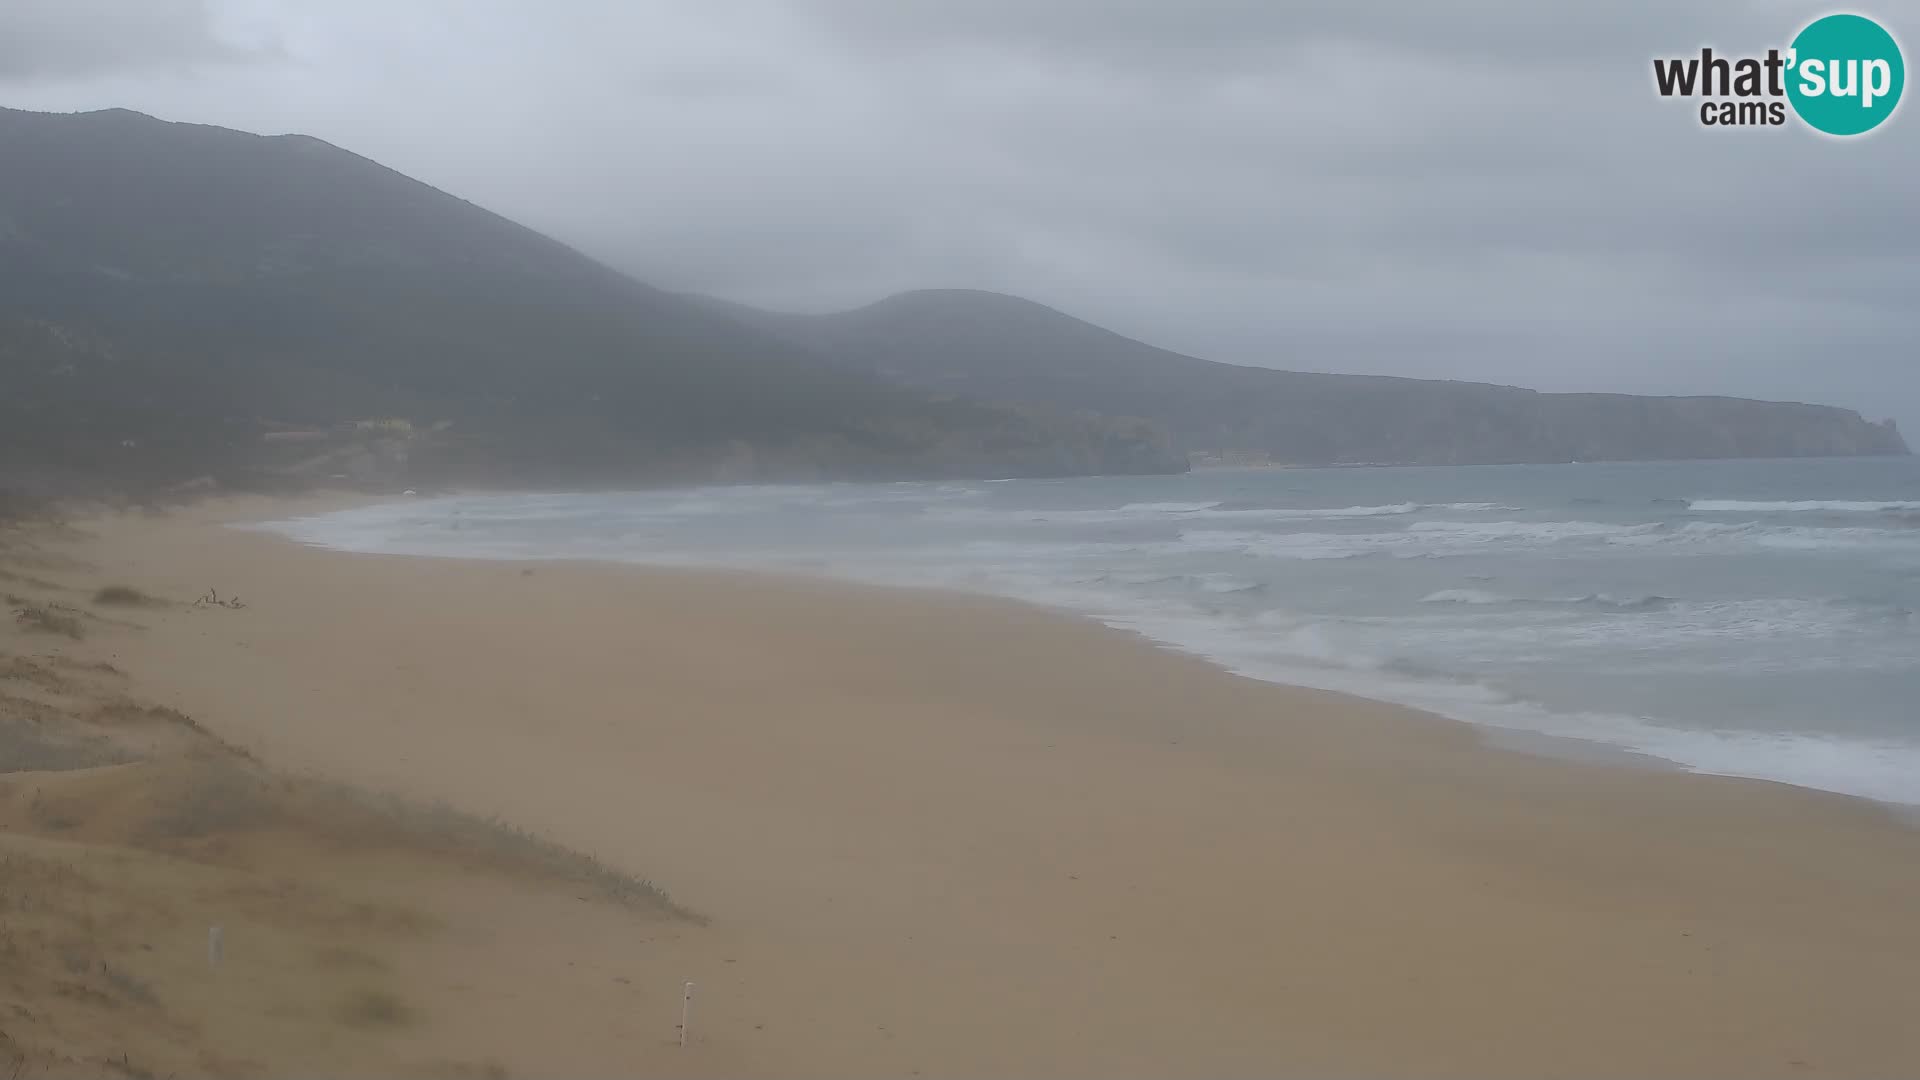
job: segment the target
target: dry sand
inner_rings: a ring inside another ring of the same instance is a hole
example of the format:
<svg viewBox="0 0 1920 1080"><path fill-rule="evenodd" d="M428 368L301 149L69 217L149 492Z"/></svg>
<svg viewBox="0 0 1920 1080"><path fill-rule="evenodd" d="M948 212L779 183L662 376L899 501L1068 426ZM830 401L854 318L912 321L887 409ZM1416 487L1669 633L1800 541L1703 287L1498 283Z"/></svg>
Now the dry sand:
<svg viewBox="0 0 1920 1080"><path fill-rule="evenodd" d="M1920 833L1870 803L1775 785L1541 759L1485 747L1464 728L1384 704L1246 680L1076 618L1000 601L743 575L577 564L487 563L325 553L218 523L290 512L284 505L226 501L162 517L103 517L69 545L73 557L153 594L184 601L215 588L245 608L143 610L90 644L143 692L275 767L498 816L657 881L712 922L645 945L662 922L605 915L557 926L539 894L467 913L457 976L420 961L442 985L486 988L485 1006L426 998L415 1060L489 1060L513 1071L715 1075L1884 1076L1920 1073ZM594 940L632 985L558 977L540 964ZM700 984L690 1047L670 1046L680 980ZM396 865L367 880L418 891Z"/></svg>

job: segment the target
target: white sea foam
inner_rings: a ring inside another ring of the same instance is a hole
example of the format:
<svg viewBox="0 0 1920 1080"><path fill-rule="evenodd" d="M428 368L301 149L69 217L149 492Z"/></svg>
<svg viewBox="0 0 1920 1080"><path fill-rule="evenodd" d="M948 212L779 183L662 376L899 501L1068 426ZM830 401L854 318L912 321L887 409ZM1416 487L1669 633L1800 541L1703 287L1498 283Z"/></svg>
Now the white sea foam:
<svg viewBox="0 0 1920 1080"><path fill-rule="evenodd" d="M1114 508L996 508L928 506L924 515L946 521L973 523L1090 524L1164 520L1173 521L1213 520L1248 524L1399 517L1426 512L1461 513L1516 512L1521 508L1494 503L1461 503L1429 504L1409 502L1391 504L1332 507L1233 507L1219 501L1211 502L1134 502Z"/></svg>
<svg viewBox="0 0 1920 1080"><path fill-rule="evenodd" d="M1434 504L1408 502L1394 504L1353 506L1329 508L1245 508L1203 509L1188 516L1194 517L1279 522L1284 521L1330 519L1360 519L1378 517L1397 517L1426 512L1461 513L1517 512L1522 508L1493 503L1456 503Z"/></svg>
<svg viewBox="0 0 1920 1080"><path fill-rule="evenodd" d="M1230 552L1270 558L1304 560L1346 559L1371 555L1390 554L1417 557L1426 553L1404 533L1274 533L1251 531L1191 529L1180 532L1179 546L1188 552Z"/></svg>
<svg viewBox="0 0 1920 1080"><path fill-rule="evenodd" d="M1511 596L1486 590L1470 588L1451 588L1436 591L1421 597L1419 602L1429 604L1462 604L1479 606L1514 605L1575 606L1623 612L1660 610L1673 603L1675 598L1654 594L1617 597L1602 592L1563 597L1533 597Z"/></svg>
<svg viewBox="0 0 1920 1080"><path fill-rule="evenodd" d="M1606 610L1627 611L1648 611L1661 609L1673 603L1674 598L1656 594L1647 594L1622 598L1603 593L1593 593L1572 597L1548 599L1547 603L1587 606Z"/></svg>
<svg viewBox="0 0 1920 1080"><path fill-rule="evenodd" d="M1149 503L1130 503L1120 506L1117 512L1121 514L1142 513L1161 513L1180 514L1208 510L1222 505L1219 501L1192 503L1167 502Z"/></svg>
<svg viewBox="0 0 1920 1080"><path fill-rule="evenodd" d="M1618 524L1583 521L1506 521L1483 522L1417 521L1408 526L1408 532L1429 535L1437 535L1472 542L1506 543L1511 541L1552 543L1565 540L1641 535L1659 530L1660 524Z"/></svg>
<svg viewBox="0 0 1920 1080"><path fill-rule="evenodd" d="M1343 518L1404 515L1420 511L1424 504L1410 502L1394 504L1317 508L1248 507L1222 509L1224 503L1216 501L1201 503L1129 503L1118 508L1118 514L1148 513L1171 514L1185 516L1255 516L1270 517L1276 520L1290 519ZM1467 508L1478 508L1487 504L1460 504Z"/></svg>
<svg viewBox="0 0 1920 1080"><path fill-rule="evenodd" d="M1369 556L1389 556L1401 559L1459 557L1490 551L1550 547L1554 545L1604 542L1651 534L1662 528L1658 524L1625 525L1585 522L1531 522L1509 521L1475 522L1419 520L1405 527L1367 532L1275 532L1221 529L1183 529L1180 542L1192 551L1237 551L1251 556L1297 560L1346 559Z"/></svg>
<svg viewBox="0 0 1920 1080"><path fill-rule="evenodd" d="M1614 667L1627 675L1658 659L1667 670L1696 672L1897 669L1911 663L1910 644L1899 639L1900 625L1886 625L1895 617L1878 609L1816 599L1756 598L1733 600L1682 600L1653 596L1622 601L1603 596L1546 601L1496 600L1475 604L1455 617L1389 618L1363 623L1382 638L1402 641L1406 647L1454 658L1459 663L1486 661L1510 662L1516 655L1532 655L1547 663L1590 671ZM1582 608L1608 614L1604 617L1581 613Z"/></svg>
<svg viewBox="0 0 1920 1080"><path fill-rule="evenodd" d="M1920 536L1909 530L1851 526L1826 528L1767 524L1757 521L1734 523L1693 521L1670 527L1663 526L1609 536L1606 542L1617 545L1642 546L1662 545L1719 548L1742 545L1769 548L1811 551L1871 547L1897 548L1920 547Z"/></svg>
<svg viewBox="0 0 1920 1080"><path fill-rule="evenodd" d="M1264 583L1250 580L1227 574L1204 574L1194 576L1190 579L1201 592L1220 594L1237 594L1263 591L1266 587Z"/></svg>
<svg viewBox="0 0 1920 1080"><path fill-rule="evenodd" d="M1470 679L1435 677L1411 665L1350 648L1333 637L1324 623L1271 613L1237 628L1188 618L1129 618L1120 623L1174 646L1209 658L1240 674L1283 683L1312 686L1398 702L1481 726L1612 746L1674 763L1694 772L1774 780L1892 802L1920 804L1920 744L1887 740L1856 739L1807 733L1747 732L1682 728L1641 717L1599 712L1557 712ZM1266 633L1248 633L1249 625Z"/></svg>
<svg viewBox="0 0 1920 1080"><path fill-rule="evenodd" d="M1294 514L1303 518L1344 518L1405 515L1417 512L1423 507L1421 503L1406 503L1366 506L1352 506L1337 508L1308 508L1296 510L1281 510L1277 512Z"/></svg>
<svg viewBox="0 0 1920 1080"><path fill-rule="evenodd" d="M1372 532L1271 532L1240 530L1190 529L1181 531L1180 540L1192 550L1235 551L1268 558L1310 560L1355 558L1371 555L1385 555L1400 558L1427 558L1470 555L1489 548L1520 548L1571 541L1603 540L1658 529L1657 525L1632 526L1585 522L1469 522L1420 520L1406 527Z"/></svg>
<svg viewBox="0 0 1920 1080"><path fill-rule="evenodd" d="M1913 510L1920 510L1920 501L1860 501L1838 500L1772 501L1756 501L1689 499L1689 510L1704 513L1781 513L1804 512L1860 513Z"/></svg>
<svg viewBox="0 0 1920 1080"><path fill-rule="evenodd" d="M1890 517L1824 521L1781 514L1920 510L1920 503L1816 501L1768 503L1702 500L1652 511L1645 499L1614 499L1597 517L1638 506L1642 521L1542 520L1548 512L1495 501L1393 502L1361 497L1343 506L1273 506L1235 486L1232 500L1198 498L1224 489L1169 480L1124 487L1101 483L825 485L713 488L620 495L456 496L379 505L271 526L308 543L350 550L507 559L571 557L794 570L890 584L939 586L995 593L1076 610L1256 677L1395 700L1487 727L1608 743L1703 771L1763 777L1920 805L1920 744L1848 737L1850 719L1823 736L1827 715L1805 716L1806 731L1780 734L1742 730L1767 691L1734 681L1750 677L1877 680L1870 703L1894 700L1920 652L1909 593L1881 593L1871 573L1920 573L1920 532ZM1555 711L1524 699L1510 673L1528 666L1587 680L1677 679L1676 719ZM1717 557L1682 571L1664 557ZM1796 724L1791 705L1771 713L1783 727ZM1354 487L1390 498L1405 489ZM1115 489L1138 493L1137 502L1107 496ZM1479 559L1469 564L1386 560Z"/></svg>
<svg viewBox="0 0 1920 1080"><path fill-rule="evenodd" d="M1419 602L1433 604L1449 603L1479 605L1490 605L1514 602L1513 598L1500 594L1478 589L1446 589L1433 592L1421 598Z"/></svg>

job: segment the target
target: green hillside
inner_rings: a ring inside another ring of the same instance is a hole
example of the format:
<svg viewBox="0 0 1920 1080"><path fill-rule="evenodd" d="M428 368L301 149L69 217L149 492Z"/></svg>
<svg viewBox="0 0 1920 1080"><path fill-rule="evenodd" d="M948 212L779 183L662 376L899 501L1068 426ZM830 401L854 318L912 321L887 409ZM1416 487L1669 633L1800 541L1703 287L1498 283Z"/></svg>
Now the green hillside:
<svg viewBox="0 0 1920 1080"><path fill-rule="evenodd" d="M114 111L65 115L0 110L0 484L156 487L210 475L223 482L276 483L342 475L388 483L624 484L716 479L1021 475L1183 469L1153 426L1051 406L1013 408L911 389L860 373L834 370L792 343L697 303L642 285L528 229L350 153L305 136L265 137Z"/></svg>

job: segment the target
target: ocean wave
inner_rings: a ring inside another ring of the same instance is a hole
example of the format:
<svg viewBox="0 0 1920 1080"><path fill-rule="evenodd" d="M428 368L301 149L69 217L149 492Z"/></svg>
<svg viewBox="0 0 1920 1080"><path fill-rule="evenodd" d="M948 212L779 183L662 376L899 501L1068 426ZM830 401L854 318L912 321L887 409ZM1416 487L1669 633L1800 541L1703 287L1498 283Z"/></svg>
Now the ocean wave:
<svg viewBox="0 0 1920 1080"><path fill-rule="evenodd" d="M1869 513L1920 510L1920 501L1863 501L1841 500L1758 501L1690 499L1686 503L1691 511L1703 513L1785 513L1802 512Z"/></svg>
<svg viewBox="0 0 1920 1080"><path fill-rule="evenodd" d="M1583 657L1604 654L1617 658L1684 657L1701 672L1732 669L1783 670L1811 663L1815 668L1831 667L1843 654L1867 667L1910 664L1911 643L1902 645L1898 638L1911 623L1897 605L1862 605L1837 599L1774 597L1687 601L1666 596L1622 597L1594 595L1537 600L1504 600L1501 606L1480 609L1499 615L1445 618L1429 615L1424 626L1385 616L1370 626L1374 632L1451 653L1509 660L1519 650L1557 657L1555 663L1590 663ZM1582 611L1635 616L1618 618L1597 617Z"/></svg>
<svg viewBox="0 0 1920 1080"><path fill-rule="evenodd" d="M1425 504L1408 502L1403 503L1367 506L1351 506L1339 508L1276 508L1277 512L1294 514L1304 518L1331 518L1393 516L1415 513L1423 509Z"/></svg>
<svg viewBox="0 0 1920 1080"><path fill-rule="evenodd" d="M1419 602L1432 604L1447 603L1478 605L1493 605L1517 602L1515 598L1484 590L1455 588L1436 591L1422 597Z"/></svg>
<svg viewBox="0 0 1920 1080"><path fill-rule="evenodd" d="M1264 591L1266 584L1225 573L1146 572L1104 573L1069 581L1075 585L1112 585L1136 588L1180 584L1202 593L1215 594L1250 593Z"/></svg>
<svg viewBox="0 0 1920 1080"><path fill-rule="evenodd" d="M1606 538L1609 544L1645 546L1666 544L1681 545L1723 545L1729 542L1782 549L1810 551L1870 547L1913 547L1916 539L1910 530L1891 529L1855 526L1823 527L1776 525L1755 521L1732 523L1693 521L1674 526L1661 526Z"/></svg>
<svg viewBox="0 0 1920 1080"><path fill-rule="evenodd" d="M1109 573L1078 580L1074 583L1105 584L1114 584L1130 586L1146 586L1184 581L1189 575L1178 572L1140 572L1138 573Z"/></svg>
<svg viewBox="0 0 1920 1080"><path fill-rule="evenodd" d="M1105 542L1062 542L979 539L963 541L956 544L920 549L910 561L928 560L936 564L955 562L974 564L1001 561L1058 563L1086 557L1128 555L1147 550L1140 545Z"/></svg>
<svg viewBox="0 0 1920 1080"><path fill-rule="evenodd" d="M1404 559L1458 557L1490 550L1504 550L1579 541L1605 541L1650 533L1664 527L1659 524L1621 525L1587 522L1468 522L1417 520L1404 529L1353 533L1191 529L1180 532L1180 544L1188 551L1240 552L1249 555L1282 559L1323 560L1386 556Z"/></svg>
<svg viewBox="0 0 1920 1080"><path fill-rule="evenodd" d="M1237 553L1251 556L1293 560L1336 560L1389 555L1406 558L1427 557L1434 553L1410 542L1405 532L1350 534L1326 533L1272 533L1266 532L1190 529L1181 531L1177 547L1183 553Z"/></svg>
<svg viewBox="0 0 1920 1080"><path fill-rule="evenodd" d="M1400 517L1426 512L1457 513L1521 512L1521 507L1489 502L1466 502L1431 504L1414 502L1336 507L1285 507L1234 505L1218 502L1134 502L1114 508L1036 508L998 509L982 507L927 507L923 513L936 519L968 523L1111 524L1160 520L1185 521L1198 520L1255 523Z"/></svg>
<svg viewBox="0 0 1920 1080"><path fill-rule="evenodd" d="M1533 541L1550 543L1573 539L1589 539L1639 535L1654 532L1662 527L1660 523L1618 524L1575 520L1530 522L1517 521L1467 522L1439 521L1417 521L1408 526L1409 533L1443 537L1459 541L1498 543L1510 541Z"/></svg>
<svg viewBox="0 0 1920 1080"><path fill-rule="evenodd" d="M1462 513L1519 512L1524 508L1492 502L1464 502L1442 503L1403 502L1399 503L1322 508L1298 507L1228 506L1222 503L1187 506L1180 504L1132 504L1122 509L1165 508L1179 506L1181 511L1202 517L1266 517L1275 520L1306 520L1404 516L1428 511Z"/></svg>
<svg viewBox="0 0 1920 1080"><path fill-rule="evenodd" d="M1196 515L1206 517L1245 517L1260 516L1275 520L1340 519L1401 516L1430 511L1459 513L1520 512L1522 508L1495 503L1481 502L1431 503L1406 502L1393 504L1352 506L1335 508L1257 508L1217 510Z"/></svg>
<svg viewBox="0 0 1920 1080"><path fill-rule="evenodd" d="M1223 505L1218 501L1193 503L1171 502L1146 502L1124 504L1116 511L1121 514L1142 513L1162 513L1179 514L1207 510Z"/></svg>
<svg viewBox="0 0 1920 1080"><path fill-rule="evenodd" d="M1551 599L1549 603L1584 606L1617 611L1651 611L1664 609L1677 602L1675 598L1657 594L1650 594L1621 598L1617 598L1604 593L1594 593L1575 597Z"/></svg>
<svg viewBox="0 0 1920 1080"><path fill-rule="evenodd" d="M929 506L922 509L921 514L928 519L963 524L1001 525L1008 524L1092 524L1115 523L1165 516L1162 512L1122 511L1118 509L999 509L976 507L951 507Z"/></svg>
<svg viewBox="0 0 1920 1080"><path fill-rule="evenodd" d="M1431 604L1462 604L1480 606L1523 604L1577 606L1612 611L1652 611L1662 609L1675 602L1674 598L1655 594L1618 598L1605 593L1594 593L1569 597L1532 598L1510 596L1485 590L1468 588L1452 588L1437 591L1422 597L1419 602Z"/></svg>
<svg viewBox="0 0 1920 1080"><path fill-rule="evenodd" d="M1370 653L1346 641L1338 626L1274 613L1251 621L1261 646L1249 647L1248 632L1228 633L1183 623L1132 622L1140 631L1253 678L1316 687L1394 701L1496 731L1572 741L1568 746L1607 747L1664 761L1697 773L1766 779L1897 803L1920 804L1920 743L1795 732L1767 732L1675 727L1648 717L1602 712L1560 711L1464 676L1400 658Z"/></svg>
<svg viewBox="0 0 1920 1080"><path fill-rule="evenodd" d="M1203 574L1190 577L1192 584L1202 592L1217 594L1231 594L1252 593L1265 591L1266 587L1265 583L1253 581L1227 574Z"/></svg>
<svg viewBox="0 0 1920 1080"><path fill-rule="evenodd" d="M1417 513L1427 508L1425 504L1413 503L1402 503L1376 506L1356 506L1328 508L1249 507L1204 509L1180 515L1182 520L1211 520L1250 523L1354 519L1403 516Z"/></svg>

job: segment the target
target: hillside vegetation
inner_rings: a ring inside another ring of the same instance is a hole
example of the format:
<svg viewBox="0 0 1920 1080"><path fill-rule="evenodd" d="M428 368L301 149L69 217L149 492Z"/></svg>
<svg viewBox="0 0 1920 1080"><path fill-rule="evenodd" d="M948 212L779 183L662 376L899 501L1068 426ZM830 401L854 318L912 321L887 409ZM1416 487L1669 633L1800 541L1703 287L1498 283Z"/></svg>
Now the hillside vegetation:
<svg viewBox="0 0 1920 1080"><path fill-rule="evenodd" d="M861 309L828 315L780 314L730 306L731 312L812 351L835 357L849 370L882 374L908 384L988 398L1049 403L1150 418L1168 428L1181 448L1200 454L1301 464L1356 463L1444 464L1896 454L1907 450L1893 425L1869 423L1853 411L1825 406L1716 397L1653 397L1612 394L1550 394L1504 385L1273 370L1212 362L1159 349L1016 297L961 289L903 293Z"/></svg>
<svg viewBox="0 0 1920 1080"><path fill-rule="evenodd" d="M126 111L60 115L0 110L0 459L16 489L106 478L118 485L176 483L202 475L257 484L321 474L400 482L647 483L677 480L1064 474L1184 469L1152 426L1052 406L1008 407L913 389L829 366L759 328L627 278L550 239L358 156L306 136L263 137L212 127L167 123Z"/></svg>

